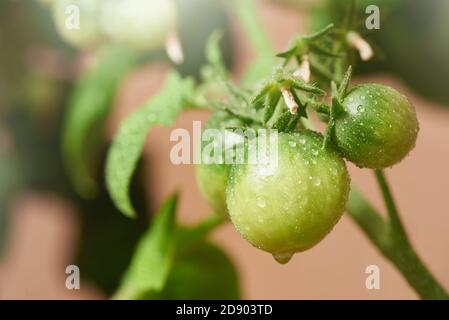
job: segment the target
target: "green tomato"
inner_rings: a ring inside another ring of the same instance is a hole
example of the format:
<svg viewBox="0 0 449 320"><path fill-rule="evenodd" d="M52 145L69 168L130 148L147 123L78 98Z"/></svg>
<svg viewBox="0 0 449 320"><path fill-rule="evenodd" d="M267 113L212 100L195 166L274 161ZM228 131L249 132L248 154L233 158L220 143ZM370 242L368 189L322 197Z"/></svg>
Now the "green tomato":
<svg viewBox="0 0 449 320"><path fill-rule="evenodd" d="M359 167L374 168L378 169L392 166L400 161L415 147L419 126L414 108L406 98L391 87L378 84L364 84L355 87L345 96L342 104L345 112L336 119L333 137L334 141L344 156Z"/></svg>
<svg viewBox="0 0 449 320"><path fill-rule="evenodd" d="M330 148L323 148L323 138L320 134L310 131L302 131L291 133L279 133L278 140L278 165L254 164L234 165L231 170L227 190L227 201L230 217L239 232L254 246L271 253L278 262L283 263L288 262L294 253L309 249L321 241L331 230L341 217L347 202L350 185L350 179L344 162L337 152Z"/></svg>
<svg viewBox="0 0 449 320"><path fill-rule="evenodd" d="M203 196L214 211L216 213L223 216L227 216L226 193L226 188L231 164L221 164L213 163L214 155L213 153L210 154L203 154L201 163L196 166L196 175L199 188ZM241 126L241 121L231 117L225 112L220 111L213 114L206 125L204 129L222 129ZM233 142L240 138L232 135L234 134L230 132L225 137L229 139L235 139ZM202 152L207 143L202 142L201 147Z"/></svg>
<svg viewBox="0 0 449 320"><path fill-rule="evenodd" d="M162 48L169 33L176 29L177 21L177 17L176 6L172 0L109 0L103 3L102 13L100 19L104 32L110 40L117 43L139 51L145 51Z"/></svg>
<svg viewBox="0 0 449 320"><path fill-rule="evenodd" d="M55 22L56 28L61 37L68 43L79 48L86 48L93 47L101 43L103 39L102 32L98 21L98 17L100 10L101 1L83 0L55 0L53 3L53 18Z"/></svg>

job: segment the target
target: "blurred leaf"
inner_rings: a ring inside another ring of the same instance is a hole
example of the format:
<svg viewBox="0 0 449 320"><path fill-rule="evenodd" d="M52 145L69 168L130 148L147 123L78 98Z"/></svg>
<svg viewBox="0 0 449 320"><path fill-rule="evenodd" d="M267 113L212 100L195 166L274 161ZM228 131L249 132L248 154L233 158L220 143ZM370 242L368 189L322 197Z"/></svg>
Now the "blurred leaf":
<svg viewBox="0 0 449 320"><path fill-rule="evenodd" d="M240 299L240 292L237 272L232 262L222 250L214 245L206 241L208 234L224 221L219 215L212 215L202 223L193 227L188 227L182 226L178 227L176 235L176 252L173 265L164 287L161 291L150 290L139 296L134 296L133 299Z"/></svg>
<svg viewBox="0 0 449 320"><path fill-rule="evenodd" d="M206 54L207 60L210 66L212 66L215 70L221 74L225 74L226 70L225 64L223 58L220 46L220 43L223 37L223 33L220 31L214 31L211 35L207 43L206 48Z"/></svg>
<svg viewBox="0 0 449 320"><path fill-rule="evenodd" d="M130 265L126 273L121 287L115 296L116 299L133 299L148 291L159 291L163 288L168 276L174 258L176 239L175 235L176 229L176 224L175 217L178 195L173 195L162 205L159 211L156 215L152 225L139 242L136 249Z"/></svg>
<svg viewBox="0 0 449 320"><path fill-rule="evenodd" d="M243 84L248 85L254 85L254 83L259 81L264 78L270 76L273 68L277 65L277 60L271 44L257 15L257 10L253 0L233 0L232 2L234 10L248 37L253 47L259 56L256 59L248 68L242 79Z"/></svg>
<svg viewBox="0 0 449 320"><path fill-rule="evenodd" d="M254 61L248 68L242 78L242 83L247 86L250 86L270 76L274 67L280 63L277 60L274 55L268 54L263 54Z"/></svg>
<svg viewBox="0 0 449 320"><path fill-rule="evenodd" d="M274 57L274 53L270 42L257 15L257 9L255 5L253 0L232 0L232 5L237 16L244 29L247 34L252 45L256 51L262 53L267 54L271 53Z"/></svg>
<svg viewBox="0 0 449 320"><path fill-rule="evenodd" d="M189 78L185 79L181 78L176 72L172 72L167 76L163 87L159 93L153 97L142 107L127 118L122 124L109 151L106 166L106 179L109 192L116 206L126 215L130 217L135 216L135 211L132 205L129 195L129 186L147 136L148 132L152 125L158 124L167 126L172 124L176 119L177 115L183 110L185 98L191 94L193 90L193 80Z"/></svg>
<svg viewBox="0 0 449 320"><path fill-rule="evenodd" d="M78 192L82 195L87 197L95 193L97 187L95 180L98 153L101 149L103 129L102 124L109 111L118 86L125 73L133 66L134 56L128 51L122 48L110 47L100 56L98 65L84 74L76 86L69 102L69 109L66 116L62 142L64 163L70 177Z"/></svg>
<svg viewBox="0 0 449 320"><path fill-rule="evenodd" d="M133 255L133 251L142 235L148 230L149 215L141 215L136 219L128 219L116 208L109 196L104 184L104 179L98 178L101 182L99 195L93 200L78 201L78 212L81 224L81 235L78 247L75 263L82 271L82 278L100 289L107 295L112 295L117 289L123 276L129 265ZM146 196L143 179L135 179L130 187L133 202L139 212L148 212L148 200ZM144 168L139 164L136 174L142 174ZM98 174L103 176L103 170ZM104 158L102 162L104 166Z"/></svg>
<svg viewBox="0 0 449 320"><path fill-rule="evenodd" d="M240 291L238 278L238 274L232 262L223 250L218 247L203 240L188 252L184 252L176 256L173 268L167 280L165 287L159 294L150 294L143 297L143 299L166 299L211 300L235 300L240 298Z"/></svg>
<svg viewBox="0 0 449 320"><path fill-rule="evenodd" d="M213 230L218 226L224 222L223 218L217 214L213 214L203 222L198 225L191 227L179 226L177 234L177 252L187 251L196 245L201 241Z"/></svg>

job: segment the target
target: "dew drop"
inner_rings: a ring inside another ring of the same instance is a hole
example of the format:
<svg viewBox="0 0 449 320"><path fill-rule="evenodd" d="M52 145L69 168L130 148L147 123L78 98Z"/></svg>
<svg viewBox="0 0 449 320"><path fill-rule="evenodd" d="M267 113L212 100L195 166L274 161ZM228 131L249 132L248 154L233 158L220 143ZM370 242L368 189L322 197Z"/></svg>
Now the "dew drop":
<svg viewBox="0 0 449 320"><path fill-rule="evenodd" d="M304 145L306 142L307 141L303 138L300 138L299 141L300 144Z"/></svg>
<svg viewBox="0 0 449 320"><path fill-rule="evenodd" d="M266 204L266 202L264 198L265 197L259 196L257 198L257 206L261 208L265 208Z"/></svg>
<svg viewBox="0 0 449 320"><path fill-rule="evenodd" d="M319 178L315 178L313 182L313 184L317 187L319 187L321 184L321 180Z"/></svg>
<svg viewBox="0 0 449 320"><path fill-rule="evenodd" d="M292 253L276 253L278 254L273 254L273 258L279 263L281 264L285 264L289 262L291 259L293 255Z"/></svg>
<svg viewBox="0 0 449 320"><path fill-rule="evenodd" d="M360 104L357 108L358 112L364 112L365 110L365 108L361 105Z"/></svg>

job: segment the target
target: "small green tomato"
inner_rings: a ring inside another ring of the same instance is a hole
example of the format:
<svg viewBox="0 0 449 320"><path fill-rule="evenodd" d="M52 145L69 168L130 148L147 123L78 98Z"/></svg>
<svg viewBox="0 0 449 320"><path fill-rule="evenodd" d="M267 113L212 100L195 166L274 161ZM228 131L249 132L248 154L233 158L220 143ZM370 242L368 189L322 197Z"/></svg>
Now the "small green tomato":
<svg viewBox="0 0 449 320"><path fill-rule="evenodd" d="M333 137L334 141L344 156L359 167L374 168L383 168L391 166L399 162L415 147L419 126L414 107L405 97L391 87L378 84L364 84L352 88L345 97L342 104L345 112L336 119Z"/></svg>
<svg viewBox="0 0 449 320"><path fill-rule="evenodd" d="M212 143L221 143L223 148L223 154L219 156L224 161L224 147L225 141L212 141L210 142L202 142L201 146L202 156L202 162L196 166L196 175L199 188L203 196L214 211L218 214L223 216L227 216L226 196L226 188L231 165L223 163L221 164L214 162L216 156L212 153L203 152L207 144ZM217 129L222 130L228 127L236 127L241 126L241 121L231 117L225 112L218 112L214 113L207 123L204 129ZM236 142L236 140L240 138L234 133L228 131L224 137L228 139L233 139L232 143Z"/></svg>
<svg viewBox="0 0 449 320"><path fill-rule="evenodd" d="M101 7L101 1L83 0L54 0L52 3L53 18L55 22L56 28L61 37L68 43L79 48L88 48L96 46L102 42L103 38L102 32L98 21L98 17Z"/></svg>
<svg viewBox="0 0 449 320"><path fill-rule="evenodd" d="M177 13L175 3L171 0L109 0L103 3L102 15L100 17L101 24L105 33L109 39L116 43L127 46L132 49L140 51L147 51L163 47L165 41L170 32L175 31L177 24Z"/></svg>
<svg viewBox="0 0 449 320"><path fill-rule="evenodd" d="M332 148L323 148L323 138L320 134L310 131L302 131L291 133L279 133L278 140L278 160L277 165L268 164L254 164L234 165L231 170L227 190L227 201L230 217L239 232L254 246L271 253L278 262L283 263L288 262L294 253L309 249L321 241L332 229L342 216L348 197L350 186L350 178L343 160Z"/></svg>

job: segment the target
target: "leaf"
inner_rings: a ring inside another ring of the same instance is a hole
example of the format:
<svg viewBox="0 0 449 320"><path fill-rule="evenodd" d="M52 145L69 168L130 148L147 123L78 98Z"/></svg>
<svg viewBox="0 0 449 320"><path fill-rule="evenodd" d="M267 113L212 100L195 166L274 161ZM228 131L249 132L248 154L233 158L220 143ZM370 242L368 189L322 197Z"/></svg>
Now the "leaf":
<svg viewBox="0 0 449 320"><path fill-rule="evenodd" d="M309 35L303 36L303 39L310 40L308 41L315 40L316 40L326 35L334 28L334 24L330 24L328 25L322 29L314 33Z"/></svg>
<svg viewBox="0 0 449 320"><path fill-rule="evenodd" d="M263 80L272 75L273 70L279 63L275 57L271 54L263 54L257 58L247 69L242 77L242 84L246 86L253 86L254 84Z"/></svg>
<svg viewBox="0 0 449 320"><path fill-rule="evenodd" d="M341 58L345 56L343 54L334 52L327 48L321 45L313 43L310 43L309 46L311 51L319 55L320 55L331 58Z"/></svg>
<svg viewBox="0 0 449 320"><path fill-rule="evenodd" d="M204 239L208 234L218 226L224 222L223 218L217 214L212 214L206 219L201 223L193 227L187 227L181 226L178 228L177 239L177 251L188 251L191 247L195 245L200 241Z"/></svg>
<svg viewBox="0 0 449 320"><path fill-rule="evenodd" d="M199 242L187 252L182 252L176 257L173 268L167 280L166 287L159 293L146 295L141 299L178 300L235 300L240 298L240 291L237 271L231 260L223 250L215 245L203 240Z"/></svg>
<svg viewBox="0 0 449 320"><path fill-rule="evenodd" d="M291 132L295 130L297 128L299 121L302 116L299 112L295 115L294 115L287 127L285 131L287 132ZM305 111L304 112L305 114Z"/></svg>
<svg viewBox="0 0 449 320"><path fill-rule="evenodd" d="M137 298L142 299L195 299L240 299L240 291L237 271L232 262L223 250L207 241L206 238L215 228L224 222L223 218L217 215L212 215L202 223L193 227L178 226L177 230L176 241L176 252L173 265L164 287L160 292L150 291Z"/></svg>
<svg viewBox="0 0 449 320"><path fill-rule="evenodd" d="M152 225L148 231L142 237L137 246L129 267L123 280L122 285L115 296L115 299L132 299L141 295L146 292L151 291L157 292L163 289L171 268L174 259L176 240L176 226L175 215L178 197L177 195L173 195L166 200L161 207L156 215Z"/></svg>
<svg viewBox="0 0 449 320"><path fill-rule="evenodd" d="M158 124L167 126L172 124L184 107L184 99L193 92L193 80L189 78L185 79L181 78L176 72L171 72L166 78L163 87L159 93L151 99L142 107L129 116L122 124L113 142L108 154L106 166L106 181L108 190L116 206L126 215L130 217L135 216L135 211L132 205L128 192L132 177L144 145L148 132L152 125Z"/></svg>
<svg viewBox="0 0 449 320"><path fill-rule="evenodd" d="M352 66L349 66L344 76L339 88L338 93L338 97L340 101L343 101L344 97L346 94L351 80L352 74Z"/></svg>
<svg viewBox="0 0 449 320"><path fill-rule="evenodd" d="M101 150L103 128L102 124L110 109L117 88L124 75L132 66L134 62L134 56L128 51L122 48L112 47L107 49L100 57L99 64L93 69L86 72L76 85L69 102L68 110L64 125L62 141L62 150L65 167L78 193L86 197L91 196L97 189L95 179L98 154Z"/></svg>
<svg viewBox="0 0 449 320"><path fill-rule="evenodd" d="M275 53L269 40L257 15L257 10L253 0L232 0L231 3L236 15L244 29L250 41L252 46L259 55L254 62L250 65L245 73L242 77L242 85L250 86L264 78L270 76L273 68L277 65L277 60L275 56Z"/></svg>
<svg viewBox="0 0 449 320"><path fill-rule="evenodd" d="M256 51L274 56L272 46L267 36L257 15L257 10L253 0L232 0L231 2L234 10L247 35L249 38L253 47Z"/></svg>
<svg viewBox="0 0 449 320"><path fill-rule="evenodd" d="M273 129L276 129L281 132L285 131L285 130L288 126L293 116L290 112L291 111L286 111L281 114L281 115L272 126Z"/></svg>
<svg viewBox="0 0 449 320"><path fill-rule="evenodd" d="M266 96L265 101L265 105L263 123L265 124L270 120L273 115L280 100L281 96L281 95L280 91L276 90L272 90L272 92L268 93Z"/></svg>
<svg viewBox="0 0 449 320"><path fill-rule="evenodd" d="M206 45L206 55L208 63L221 75L226 75L226 69L224 60L222 54L220 43L223 37L223 32L219 31L215 31L210 36Z"/></svg>
<svg viewBox="0 0 449 320"><path fill-rule="evenodd" d="M318 87L312 84L309 84L303 81L296 81L293 83L293 87L300 90L310 93L322 96L327 94L326 93L326 92Z"/></svg>
<svg viewBox="0 0 449 320"><path fill-rule="evenodd" d="M304 105L300 99L295 91L296 90L292 90L291 92L297 105L299 106L297 113L299 116L300 117L308 118L308 115L306 111L306 105Z"/></svg>

